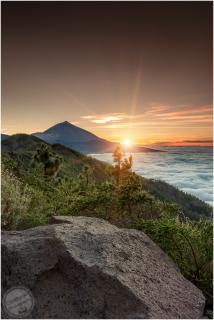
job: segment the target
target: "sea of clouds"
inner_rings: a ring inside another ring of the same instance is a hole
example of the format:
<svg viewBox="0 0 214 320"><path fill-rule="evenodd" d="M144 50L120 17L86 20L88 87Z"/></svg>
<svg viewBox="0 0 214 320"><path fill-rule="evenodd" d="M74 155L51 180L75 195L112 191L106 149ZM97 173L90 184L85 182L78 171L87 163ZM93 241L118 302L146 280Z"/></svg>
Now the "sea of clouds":
<svg viewBox="0 0 214 320"><path fill-rule="evenodd" d="M167 152L147 153L133 153L133 170L140 175L148 178L164 180L164 181L177 187L185 192L189 193L212 205L213 195L212 193L213 189L213 176L212 171L213 157L212 148L204 147L162 147L161 149ZM92 156L100 160L112 163L112 154L93 154Z"/></svg>

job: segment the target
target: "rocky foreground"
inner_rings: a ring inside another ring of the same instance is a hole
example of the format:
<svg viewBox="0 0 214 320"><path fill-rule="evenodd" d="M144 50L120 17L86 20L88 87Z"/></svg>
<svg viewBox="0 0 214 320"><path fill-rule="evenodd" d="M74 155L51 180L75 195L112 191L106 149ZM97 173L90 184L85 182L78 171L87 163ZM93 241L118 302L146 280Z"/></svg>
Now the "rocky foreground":
<svg viewBox="0 0 214 320"><path fill-rule="evenodd" d="M161 318L167 319L174 318L202 318L205 303L205 299L201 291L183 277L174 263L153 241L142 232L128 229L120 229L101 219L82 217L54 217L51 225L39 227L23 231L2 232L2 293L14 286L24 286L30 289L35 299L35 307L30 317L35 318ZM2 318L8 317L3 313Z"/></svg>

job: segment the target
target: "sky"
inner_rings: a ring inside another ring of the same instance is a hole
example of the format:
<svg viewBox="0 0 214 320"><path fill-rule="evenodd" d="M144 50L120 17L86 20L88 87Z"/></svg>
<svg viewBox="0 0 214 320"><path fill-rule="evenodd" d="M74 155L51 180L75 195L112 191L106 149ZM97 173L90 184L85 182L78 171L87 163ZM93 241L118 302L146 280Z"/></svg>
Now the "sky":
<svg viewBox="0 0 214 320"><path fill-rule="evenodd" d="M2 99L1 103L2 119L2 132L7 134L22 133L31 133L45 130L55 124L66 120L95 134L111 141L123 141L128 139L134 143L153 145L210 145L212 140L212 37L212 2L173 2L30 2L2 2Z"/></svg>

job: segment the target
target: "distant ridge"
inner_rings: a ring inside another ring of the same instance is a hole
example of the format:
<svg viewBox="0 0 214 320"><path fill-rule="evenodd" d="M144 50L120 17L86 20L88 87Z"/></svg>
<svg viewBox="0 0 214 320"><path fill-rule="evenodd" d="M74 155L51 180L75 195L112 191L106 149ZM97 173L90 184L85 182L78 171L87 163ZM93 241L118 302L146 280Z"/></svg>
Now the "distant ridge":
<svg viewBox="0 0 214 320"><path fill-rule="evenodd" d="M5 134L2 134L1 132L1 141L8 139L10 136Z"/></svg>
<svg viewBox="0 0 214 320"><path fill-rule="evenodd" d="M96 153L104 153L113 152L118 143L108 141L97 136L86 130L76 126L72 124L67 121L64 121L53 126L49 128L43 132L34 133L33 135L41 139L50 144L56 144L58 143L75 150L81 152L85 154ZM132 152L161 152L163 151L144 147L133 146L128 149Z"/></svg>

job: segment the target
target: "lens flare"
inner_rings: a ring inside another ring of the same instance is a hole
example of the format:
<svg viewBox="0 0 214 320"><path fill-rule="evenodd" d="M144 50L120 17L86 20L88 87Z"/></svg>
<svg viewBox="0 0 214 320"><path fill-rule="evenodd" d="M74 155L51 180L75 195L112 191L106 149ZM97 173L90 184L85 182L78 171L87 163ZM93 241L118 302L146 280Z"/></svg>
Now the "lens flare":
<svg viewBox="0 0 214 320"><path fill-rule="evenodd" d="M131 143L130 139L126 139L121 143L125 146L128 147L132 145L132 141Z"/></svg>

